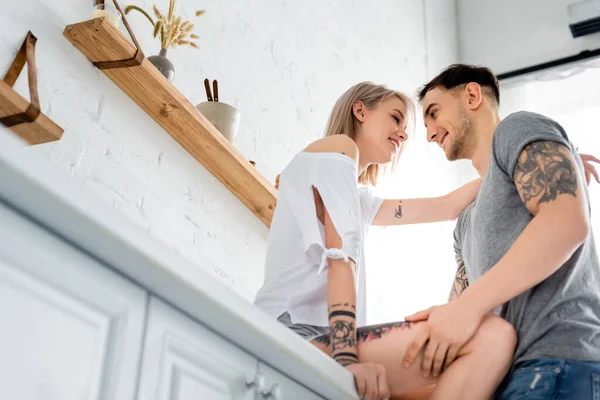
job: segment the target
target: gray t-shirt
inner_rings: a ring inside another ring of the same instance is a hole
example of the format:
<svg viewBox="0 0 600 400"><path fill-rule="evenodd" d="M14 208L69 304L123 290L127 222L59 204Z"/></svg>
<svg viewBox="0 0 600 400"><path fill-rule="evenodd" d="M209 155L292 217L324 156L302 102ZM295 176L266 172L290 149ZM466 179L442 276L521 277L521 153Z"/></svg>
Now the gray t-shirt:
<svg viewBox="0 0 600 400"><path fill-rule="evenodd" d="M561 268L544 281L505 304L495 311L515 327L519 339L514 360L515 364L521 361L546 358L585 361L600 361L600 269L597 251L591 231L584 243ZM456 256L465 262L469 283L473 282L489 270L504 256L533 217L521 200L513 179L513 172L519 156L525 146L534 141L553 141L566 145L574 155L575 150L562 127L556 122L544 116L528 112L518 112L506 117L495 130L489 167L475 202L465 209L459 219L454 233ZM576 156L579 169L583 171L580 158ZM585 188L586 201L589 206L589 194ZM582 172L578 179L585 179Z"/></svg>

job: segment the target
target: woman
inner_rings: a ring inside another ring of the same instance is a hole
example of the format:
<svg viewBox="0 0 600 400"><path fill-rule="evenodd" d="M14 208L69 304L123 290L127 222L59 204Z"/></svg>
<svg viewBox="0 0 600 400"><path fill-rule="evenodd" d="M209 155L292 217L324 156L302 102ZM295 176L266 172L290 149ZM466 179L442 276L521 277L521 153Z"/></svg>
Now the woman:
<svg viewBox="0 0 600 400"><path fill-rule="evenodd" d="M365 290L364 239L369 225L395 225L421 223L456 219L461 211L475 199L480 182L474 181L445 196L436 198L400 200L375 198L369 189L358 185L375 185L383 166L394 165L404 142L408 139L407 122L414 119L414 105L406 95L368 82L363 82L349 89L335 104L326 129L326 137L313 143L296 155L280 175L278 204L272 221L267 253L264 285L258 292L255 304L336 360L354 375L358 393L365 399L400 398L422 387L434 399L489 399L509 368L516 340L514 331L510 325L498 317L489 316L469 343L459 352L457 361L445 367L442 376L429 376L429 371L420 369L422 362L414 362L409 369L401 364L408 345L419 330L427 328L427 323L396 322L375 326L365 326Z"/></svg>

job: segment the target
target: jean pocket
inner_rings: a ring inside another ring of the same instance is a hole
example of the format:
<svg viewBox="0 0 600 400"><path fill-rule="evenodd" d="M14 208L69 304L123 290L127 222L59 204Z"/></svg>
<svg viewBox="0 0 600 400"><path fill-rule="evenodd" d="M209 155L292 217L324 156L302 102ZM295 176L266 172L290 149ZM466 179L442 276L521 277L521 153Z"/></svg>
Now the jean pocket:
<svg viewBox="0 0 600 400"><path fill-rule="evenodd" d="M533 368L525 370L516 370L508 378L508 382L496 399L499 400L519 400L523 399L536 400L546 400L552 398L556 390L557 378L558 374L553 369L541 368Z"/></svg>
<svg viewBox="0 0 600 400"><path fill-rule="evenodd" d="M592 396L592 400L600 400L600 374L592 373L592 391L593 395Z"/></svg>

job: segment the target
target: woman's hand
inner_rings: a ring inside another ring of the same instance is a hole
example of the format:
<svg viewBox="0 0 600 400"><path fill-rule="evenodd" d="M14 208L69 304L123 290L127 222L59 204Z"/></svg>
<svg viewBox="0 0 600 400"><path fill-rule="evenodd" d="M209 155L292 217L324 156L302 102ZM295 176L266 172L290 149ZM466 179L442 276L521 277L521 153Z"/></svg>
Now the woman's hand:
<svg viewBox="0 0 600 400"><path fill-rule="evenodd" d="M387 382L385 370L383 366L379 364L369 363L354 363L345 367L353 374L357 391L363 400L388 400L391 396L391 394Z"/></svg>
<svg viewBox="0 0 600 400"><path fill-rule="evenodd" d="M593 175L597 183L600 183L600 179L595 167L591 162L600 163L599 159L591 155L583 154L579 154L583 164L587 184L589 185L591 182L591 176Z"/></svg>

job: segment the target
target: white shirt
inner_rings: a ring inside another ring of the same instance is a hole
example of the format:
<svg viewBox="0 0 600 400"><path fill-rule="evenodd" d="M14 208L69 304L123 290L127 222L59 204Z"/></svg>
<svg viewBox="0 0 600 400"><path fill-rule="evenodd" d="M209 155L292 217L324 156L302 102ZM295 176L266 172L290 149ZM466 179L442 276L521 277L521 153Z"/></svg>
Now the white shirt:
<svg viewBox="0 0 600 400"><path fill-rule="evenodd" d="M292 322L320 326L328 326L327 301L327 258L341 258L354 260L356 265L357 299L357 327L366 324L366 292L364 247L366 233L384 200L373 196L369 188L358 186L356 162L348 156L338 153L319 153L299 152L281 173L276 210L272 220L267 250L264 282L255 299L255 305L277 319L284 311L289 313ZM323 224L317 219L312 186L317 189L336 229L342 240L342 249L325 249Z"/></svg>

